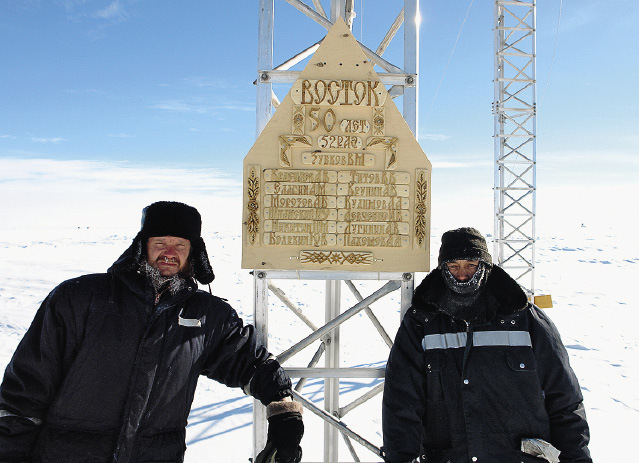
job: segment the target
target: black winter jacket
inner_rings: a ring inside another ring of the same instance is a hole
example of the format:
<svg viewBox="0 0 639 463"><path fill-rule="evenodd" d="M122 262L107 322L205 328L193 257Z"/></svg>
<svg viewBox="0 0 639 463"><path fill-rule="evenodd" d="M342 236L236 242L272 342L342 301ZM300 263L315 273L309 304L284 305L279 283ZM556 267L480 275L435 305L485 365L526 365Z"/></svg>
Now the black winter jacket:
<svg viewBox="0 0 639 463"><path fill-rule="evenodd" d="M548 441L561 451L561 463L592 463L588 450L589 434L579 384L569 364L568 356L555 326L541 310L530 304L518 284L499 267L494 267L486 283L488 322L473 326L438 309L436 302L446 287L440 270L432 271L417 288L412 305L403 320L387 363L383 405L383 434L385 459L389 462L407 462L419 457L423 463L538 463L543 460L520 452L521 438L538 438Z"/></svg>
<svg viewBox="0 0 639 463"><path fill-rule="evenodd" d="M0 461L29 457L31 461L59 463L99 463L183 462L185 447L185 429L199 374L233 387L248 387L252 395L266 404L290 393L290 380L274 360L267 360L269 355L265 348L257 344L253 326L245 326L234 310L223 300L198 289L194 281L174 295L165 292L156 304L153 290L146 277L134 270L133 246L104 274L89 275L63 282L45 299L6 369L0 392Z"/></svg>

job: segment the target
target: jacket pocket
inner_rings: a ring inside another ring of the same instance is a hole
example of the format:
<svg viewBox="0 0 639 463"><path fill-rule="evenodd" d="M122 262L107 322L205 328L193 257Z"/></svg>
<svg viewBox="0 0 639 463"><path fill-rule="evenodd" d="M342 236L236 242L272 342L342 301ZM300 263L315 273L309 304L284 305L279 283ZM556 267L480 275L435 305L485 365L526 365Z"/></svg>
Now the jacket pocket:
<svg viewBox="0 0 639 463"><path fill-rule="evenodd" d="M136 461L143 463L182 463L184 459L184 454L186 450L185 437L185 430L175 430L147 436L141 436L139 440L139 457Z"/></svg>
<svg viewBox="0 0 639 463"><path fill-rule="evenodd" d="M538 457L521 452L520 453L518 457L522 463L548 463L548 460L542 457Z"/></svg>
<svg viewBox="0 0 639 463"><path fill-rule="evenodd" d="M419 459L420 463L451 463L456 460L454 460L453 450L449 448L450 449L443 449L423 448Z"/></svg>
<svg viewBox="0 0 639 463"><path fill-rule="evenodd" d="M109 434L105 434L86 432L73 429L63 429L44 424L34 451L34 458L37 463L107 463L111 462L117 436Z"/></svg>
<svg viewBox="0 0 639 463"><path fill-rule="evenodd" d="M506 361L511 370L519 372L537 372L537 365L533 353L527 348L525 349L519 349L506 352Z"/></svg>
<svg viewBox="0 0 639 463"><path fill-rule="evenodd" d="M446 357L444 352L440 350L435 350L431 351L427 351L424 357L424 365L426 374L437 373L441 371L444 367L446 362Z"/></svg>

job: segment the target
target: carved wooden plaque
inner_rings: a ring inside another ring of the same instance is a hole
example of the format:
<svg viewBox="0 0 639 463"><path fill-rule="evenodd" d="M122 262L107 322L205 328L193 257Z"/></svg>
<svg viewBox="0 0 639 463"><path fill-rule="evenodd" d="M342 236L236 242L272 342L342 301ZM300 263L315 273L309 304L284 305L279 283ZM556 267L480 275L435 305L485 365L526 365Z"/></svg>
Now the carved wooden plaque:
<svg viewBox="0 0 639 463"><path fill-rule="evenodd" d="M243 208L243 246L242 267L254 269L379 271L388 272L429 271L430 201L431 165L367 58L343 21L338 21L331 29L292 88L244 159Z"/></svg>

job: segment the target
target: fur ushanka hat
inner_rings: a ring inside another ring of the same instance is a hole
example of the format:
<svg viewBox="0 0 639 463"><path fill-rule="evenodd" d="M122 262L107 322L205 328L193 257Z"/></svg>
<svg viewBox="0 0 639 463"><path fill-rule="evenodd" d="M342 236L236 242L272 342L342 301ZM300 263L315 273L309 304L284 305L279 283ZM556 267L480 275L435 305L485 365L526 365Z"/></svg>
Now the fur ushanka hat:
<svg viewBox="0 0 639 463"><path fill-rule="evenodd" d="M447 231L442 236L438 260L438 266L440 267L445 263L450 261L463 259L470 260L479 260L484 262L489 265L492 265L492 258L488 250L485 238L478 230L470 227L464 227L458 229Z"/></svg>
<svg viewBox="0 0 639 463"><path fill-rule="evenodd" d="M191 262L194 278L202 284L208 284L215 278L201 234L201 217L196 208L179 202L160 201L143 208L141 223L141 229L134 241L138 241L138 245L141 252L146 258L146 243L149 237L171 236L188 239L191 245L191 252L189 258Z"/></svg>

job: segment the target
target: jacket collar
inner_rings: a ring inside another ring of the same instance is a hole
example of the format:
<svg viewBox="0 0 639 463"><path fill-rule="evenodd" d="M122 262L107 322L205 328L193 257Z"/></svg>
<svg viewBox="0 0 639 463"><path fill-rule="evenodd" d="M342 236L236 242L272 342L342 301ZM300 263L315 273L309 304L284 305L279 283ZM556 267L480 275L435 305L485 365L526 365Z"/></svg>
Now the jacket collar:
<svg viewBox="0 0 639 463"><path fill-rule="evenodd" d="M490 319L498 314L507 315L525 309L528 303L526 295L517 282L500 267L493 265L489 276L486 282L486 290L488 306L487 311ZM436 300L447 290L440 268L436 268L428 274L416 289L412 301L412 306L425 312L434 312L439 310Z"/></svg>

